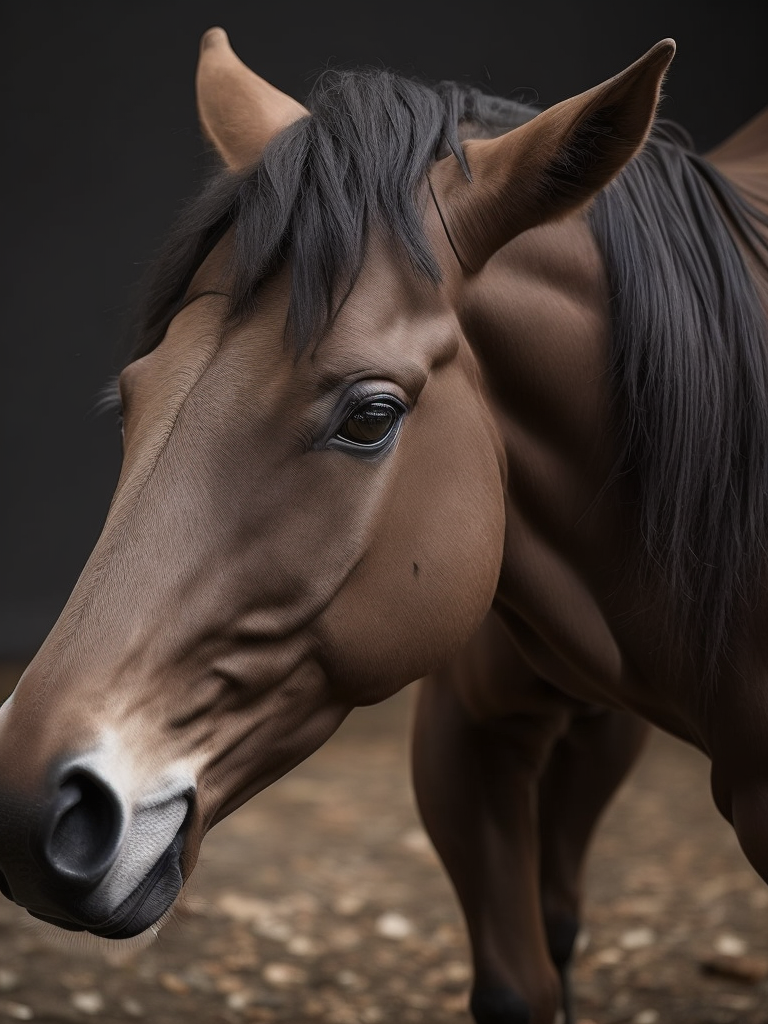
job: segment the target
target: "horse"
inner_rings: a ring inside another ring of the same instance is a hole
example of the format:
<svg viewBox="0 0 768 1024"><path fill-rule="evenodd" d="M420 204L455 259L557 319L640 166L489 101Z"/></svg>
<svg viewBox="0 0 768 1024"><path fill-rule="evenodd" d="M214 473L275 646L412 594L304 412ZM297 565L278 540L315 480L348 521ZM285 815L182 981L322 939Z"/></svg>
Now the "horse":
<svg viewBox="0 0 768 1024"><path fill-rule="evenodd" d="M104 529L57 623L0 713L0 890L35 917L62 928L125 941L159 927L189 877L208 829L318 748L350 712L420 679L412 771L421 815L464 909L475 969L469 1007L477 1024L574 1024L568 972L581 916L583 862L600 813L640 752L650 722L697 746L712 759L712 796L757 872L768 881L768 675L766 565L768 542L768 114L762 114L708 156L697 155L682 130L655 117L674 42L666 39L610 80L542 111L448 82L433 87L383 71L324 71L304 106L246 68L217 27L203 36L197 75L199 120L224 166L182 217L153 272L134 353L118 378L124 461Z"/></svg>

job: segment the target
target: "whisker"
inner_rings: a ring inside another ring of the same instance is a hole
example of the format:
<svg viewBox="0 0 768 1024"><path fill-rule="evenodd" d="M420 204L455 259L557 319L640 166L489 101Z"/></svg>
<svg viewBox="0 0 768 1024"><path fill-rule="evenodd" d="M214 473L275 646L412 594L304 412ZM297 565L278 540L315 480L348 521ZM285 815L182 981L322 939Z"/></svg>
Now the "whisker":
<svg viewBox="0 0 768 1024"><path fill-rule="evenodd" d="M158 921L143 932L133 937L119 940L101 937L85 931L79 932L65 930L31 917L24 919L23 926L28 928L47 945L66 952L101 956L114 965L122 964L154 943L158 937L160 931L174 915L174 907L170 907Z"/></svg>
<svg viewBox="0 0 768 1024"><path fill-rule="evenodd" d="M116 374L109 378L105 384L99 391L92 407L92 414L99 416L109 413L120 413L122 407L122 403L119 390L119 378Z"/></svg>

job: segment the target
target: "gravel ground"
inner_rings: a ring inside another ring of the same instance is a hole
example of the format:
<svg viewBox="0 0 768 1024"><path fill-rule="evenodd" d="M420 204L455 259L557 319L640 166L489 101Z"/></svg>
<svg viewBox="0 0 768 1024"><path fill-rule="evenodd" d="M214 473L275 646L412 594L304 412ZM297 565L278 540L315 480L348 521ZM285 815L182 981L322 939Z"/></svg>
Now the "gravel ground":
<svg viewBox="0 0 768 1024"><path fill-rule="evenodd" d="M152 947L134 953L99 955L50 947L35 931L26 915L5 901L0 904L0 1021L79 1022L90 1020L115 1024L143 1019L158 1024L237 1024L248 1021L343 1024L467 1024L468 953L458 907L415 814L408 781L407 728L411 697L406 693L376 708L357 711L330 742L308 762L218 826L208 838L187 899ZM590 861L588 910L575 976L581 1024L768 1024L768 889L747 865L732 834L711 806L705 759L677 742L657 733L644 760L607 815Z"/></svg>

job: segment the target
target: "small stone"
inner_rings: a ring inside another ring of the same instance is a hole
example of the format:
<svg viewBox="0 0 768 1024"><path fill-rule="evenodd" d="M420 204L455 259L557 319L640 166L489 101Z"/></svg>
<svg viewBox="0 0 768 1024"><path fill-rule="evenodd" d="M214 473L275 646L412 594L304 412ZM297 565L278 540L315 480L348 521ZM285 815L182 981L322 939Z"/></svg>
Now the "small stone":
<svg viewBox="0 0 768 1024"><path fill-rule="evenodd" d="M277 920L262 920L264 921L254 923L252 927L255 934L263 938L266 938L276 942L287 943L292 937L293 933L291 928L286 922Z"/></svg>
<svg viewBox="0 0 768 1024"><path fill-rule="evenodd" d="M409 1006L416 1009L427 1009L430 1004L430 998L422 992L411 992L406 994L406 1000Z"/></svg>
<svg viewBox="0 0 768 1024"><path fill-rule="evenodd" d="M395 912L387 912L377 919L375 924L376 932L383 937L394 940L401 940L409 936L413 933L413 926L409 920L402 914Z"/></svg>
<svg viewBox="0 0 768 1024"><path fill-rule="evenodd" d="M597 965L602 966L611 966L620 962L623 956L622 951L616 947L608 947L597 952L594 958Z"/></svg>
<svg viewBox="0 0 768 1024"><path fill-rule="evenodd" d="M359 1024L360 1017L353 1007L342 1005L334 1005L327 1011L324 1019L327 1024Z"/></svg>
<svg viewBox="0 0 768 1024"><path fill-rule="evenodd" d="M105 1003L101 994L96 991L81 991L71 993L70 1000L74 1008L87 1015L95 1015L103 1011L105 1007Z"/></svg>
<svg viewBox="0 0 768 1024"><path fill-rule="evenodd" d="M276 987L281 988L303 984L306 980L306 972L301 968L288 963L273 962L266 965L263 970L263 977L268 983Z"/></svg>
<svg viewBox="0 0 768 1024"><path fill-rule="evenodd" d="M229 892L221 895L216 902L217 906L226 915L236 921L244 923L256 923L267 917L274 917L274 906L266 901L258 899L246 897L236 893Z"/></svg>
<svg viewBox="0 0 768 1024"><path fill-rule="evenodd" d="M245 988L241 990L229 993L226 998L226 1004L229 1009L236 1011L242 1011L253 1001L253 993Z"/></svg>
<svg viewBox="0 0 768 1024"><path fill-rule="evenodd" d="M749 1011L755 1008L757 1004L755 999L752 996L735 993L720 993L715 996L715 1000L719 1006L741 1013Z"/></svg>
<svg viewBox="0 0 768 1024"><path fill-rule="evenodd" d="M655 932L651 929L646 927L641 927L624 932L619 941L621 948L627 951L632 951L647 947L653 944L656 938Z"/></svg>
<svg viewBox="0 0 768 1024"><path fill-rule="evenodd" d="M137 1018L143 1017L145 1013L143 1006L139 1001L131 997L126 997L121 1002L121 1009L129 1016Z"/></svg>
<svg viewBox="0 0 768 1024"><path fill-rule="evenodd" d="M234 893L224 893L217 901L218 908L231 918L239 923L250 925L254 932L261 937L280 942L288 942L292 936L292 929L281 917L285 910L278 904L260 899L247 897Z"/></svg>
<svg viewBox="0 0 768 1024"><path fill-rule="evenodd" d="M381 1024L385 1018L383 1010L376 1006L369 1006L362 1011L361 1020L366 1024Z"/></svg>
<svg viewBox="0 0 768 1024"><path fill-rule="evenodd" d="M228 994L243 991L245 987L245 983L240 976L232 974L224 974L217 977L215 983L215 990L222 994Z"/></svg>
<svg viewBox="0 0 768 1024"><path fill-rule="evenodd" d="M73 990L85 990L97 984L96 975L91 972L82 971L76 972L68 972L61 974L60 979L61 983L67 988Z"/></svg>
<svg viewBox="0 0 768 1024"><path fill-rule="evenodd" d="M468 964L462 961L450 961L443 967L443 974L446 982L452 985L466 983L472 978L472 972Z"/></svg>
<svg viewBox="0 0 768 1024"><path fill-rule="evenodd" d="M181 977L183 981L193 989L203 992L211 992L214 988L213 982L210 974L196 965L192 965L186 969Z"/></svg>
<svg viewBox="0 0 768 1024"><path fill-rule="evenodd" d="M0 992L9 992L18 986L20 979L18 974L14 971L7 968L0 968Z"/></svg>
<svg viewBox="0 0 768 1024"><path fill-rule="evenodd" d="M344 894L337 899L333 905L333 909L336 914L342 916L355 916L362 910L365 905L365 901L362 897L352 894Z"/></svg>
<svg viewBox="0 0 768 1024"><path fill-rule="evenodd" d="M259 967L260 959L256 950L248 949L241 952L228 954L219 961L206 963L203 969L206 974L212 976L228 971L243 971L252 972L254 968Z"/></svg>
<svg viewBox="0 0 768 1024"><path fill-rule="evenodd" d="M404 833L401 839L402 845L410 851L418 853L433 852L433 848L428 836L423 829L413 828Z"/></svg>
<svg viewBox="0 0 768 1024"><path fill-rule="evenodd" d="M281 905L293 914L300 913L312 915L317 914L321 908L320 901L312 893L299 891L286 895L281 901Z"/></svg>
<svg viewBox="0 0 768 1024"><path fill-rule="evenodd" d="M591 934L587 928L581 927L577 934L574 946L574 950L575 954L580 955L584 954L590 946L591 938Z"/></svg>
<svg viewBox="0 0 768 1024"><path fill-rule="evenodd" d="M757 956L720 955L708 958L701 963L701 969L705 974L738 980L754 984L768 978L768 958Z"/></svg>
<svg viewBox="0 0 768 1024"><path fill-rule="evenodd" d="M451 961L446 964L427 971L423 976L424 987L432 990L436 989L448 992L464 992L471 978L471 972L468 965L460 961Z"/></svg>
<svg viewBox="0 0 768 1024"><path fill-rule="evenodd" d="M748 947L746 942L742 939L729 933L719 935L715 943L715 947L718 953L724 956L739 957L746 954Z"/></svg>
<svg viewBox="0 0 768 1024"><path fill-rule="evenodd" d="M613 908L613 913L620 917L647 917L661 913L665 907L662 898L649 896L631 896L617 901Z"/></svg>
<svg viewBox="0 0 768 1024"><path fill-rule="evenodd" d="M441 1001L441 1008L447 1012L454 1014L465 1014L468 1000L466 992L459 994L453 994L443 997Z"/></svg>
<svg viewBox="0 0 768 1024"><path fill-rule="evenodd" d="M325 1009L324 1002L315 996L311 996L303 1002L303 1012L306 1016L313 1017L317 1017L322 1015Z"/></svg>
<svg viewBox="0 0 768 1024"><path fill-rule="evenodd" d="M34 1020L34 1013L32 1008L27 1005L15 1002L0 1003L0 1008L10 1019L17 1020Z"/></svg>
<svg viewBox="0 0 768 1024"><path fill-rule="evenodd" d="M317 945L310 937L302 935L295 935L286 943L286 949L291 955L305 957L312 957L318 955L318 950Z"/></svg>
<svg viewBox="0 0 768 1024"><path fill-rule="evenodd" d="M660 1017L659 1013L654 1009L644 1009L635 1014L632 1020L632 1024L658 1024Z"/></svg>
<svg viewBox="0 0 768 1024"><path fill-rule="evenodd" d="M161 986L167 991L177 995L185 994L189 992L189 986L187 982L179 976L170 972L164 972L159 975L158 980Z"/></svg>
<svg viewBox="0 0 768 1024"><path fill-rule="evenodd" d="M336 981L341 987L351 989L358 989L365 986L364 980L361 976L350 970L341 970L336 976Z"/></svg>

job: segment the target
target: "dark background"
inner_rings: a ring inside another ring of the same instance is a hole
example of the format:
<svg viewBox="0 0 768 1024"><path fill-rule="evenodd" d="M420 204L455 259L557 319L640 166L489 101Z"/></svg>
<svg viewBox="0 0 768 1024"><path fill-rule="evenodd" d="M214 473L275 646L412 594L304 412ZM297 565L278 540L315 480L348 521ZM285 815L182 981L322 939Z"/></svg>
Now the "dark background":
<svg viewBox="0 0 768 1024"><path fill-rule="evenodd" d="M757 31L754 0L725 3L576 3L570 0L536 3L361 3L129 0L16 3L3 19L2 93L4 98L2 371L0 501L0 656L24 658L34 651L53 622L99 533L119 465L119 439L114 417L94 413L99 391L118 369L139 279L184 199L195 193L210 163L195 123L193 80L198 40L205 28L222 23L241 57L272 83L302 100L315 74L328 64L377 63L432 79L453 78L547 105L610 77L667 34L676 37L680 49L667 82L664 114L685 123L702 149L720 140L768 102L763 35Z"/></svg>

